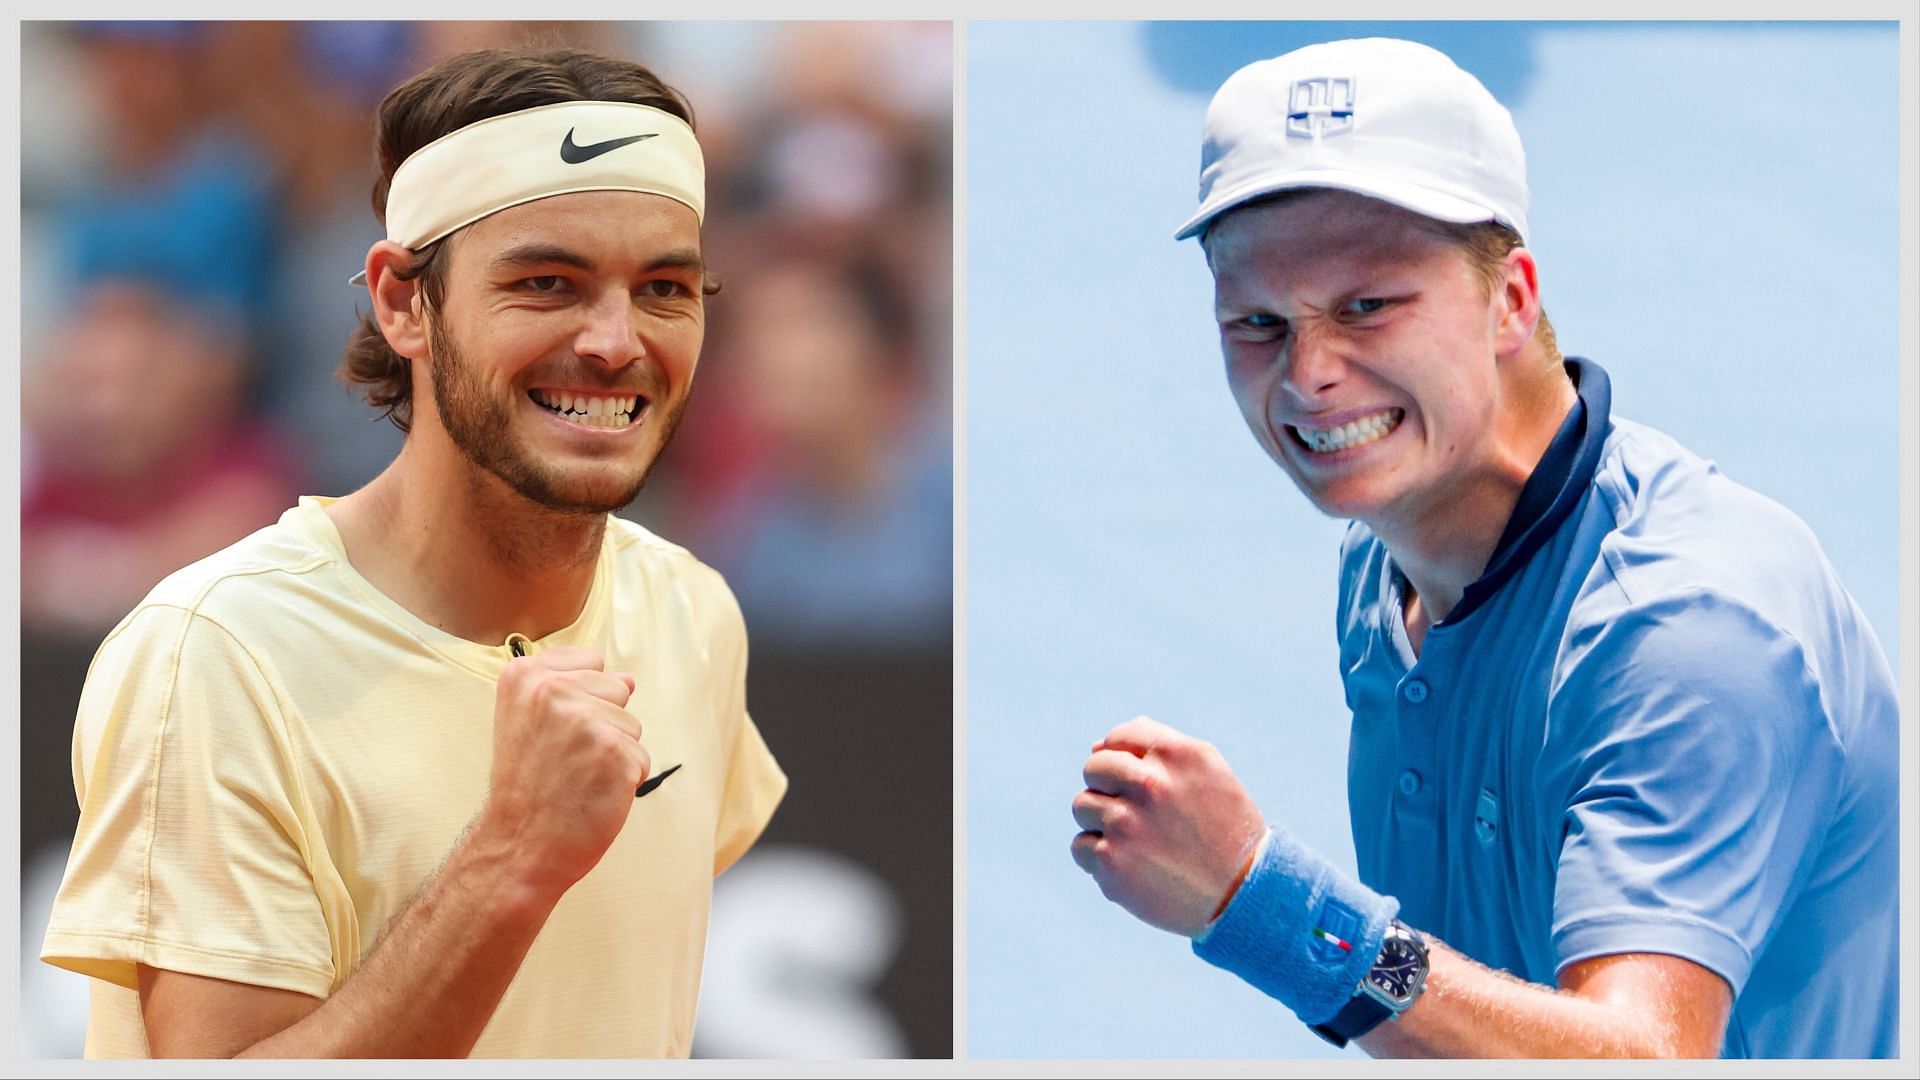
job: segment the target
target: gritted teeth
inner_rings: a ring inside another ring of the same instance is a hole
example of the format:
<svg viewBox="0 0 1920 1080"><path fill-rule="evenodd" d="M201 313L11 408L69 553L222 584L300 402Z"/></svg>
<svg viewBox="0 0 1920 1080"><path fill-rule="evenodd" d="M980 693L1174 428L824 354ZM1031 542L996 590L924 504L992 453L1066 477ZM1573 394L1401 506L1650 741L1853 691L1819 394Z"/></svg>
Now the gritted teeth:
<svg viewBox="0 0 1920 1080"><path fill-rule="evenodd" d="M1297 425L1288 425L1300 442L1314 453L1328 453L1360 446L1377 440L1392 431L1404 417L1404 411L1398 408L1391 408L1331 429L1320 429Z"/></svg>
<svg viewBox="0 0 1920 1080"><path fill-rule="evenodd" d="M624 428L636 420L646 400L636 395L599 395L541 389L532 389L528 394L531 400L570 421L591 427Z"/></svg>

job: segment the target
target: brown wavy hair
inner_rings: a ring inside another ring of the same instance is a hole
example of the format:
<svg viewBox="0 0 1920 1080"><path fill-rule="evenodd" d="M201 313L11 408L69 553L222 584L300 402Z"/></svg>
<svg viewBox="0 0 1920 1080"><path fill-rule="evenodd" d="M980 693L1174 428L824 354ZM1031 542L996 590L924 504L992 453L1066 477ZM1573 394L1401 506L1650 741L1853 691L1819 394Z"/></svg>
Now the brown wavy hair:
<svg viewBox="0 0 1920 1080"><path fill-rule="evenodd" d="M453 57L410 79L387 95L378 109L375 140L380 172L371 193L373 211L384 226L389 185L400 164L426 144L488 117L566 101L615 101L654 106L693 124L692 108L683 96L638 63L605 56L568 50L536 51L480 50ZM411 427L413 387L411 361L392 351L369 311L349 339L337 376L404 432ZM403 280L420 280L424 307L431 312L444 298L446 265L444 238L415 251L412 265L396 274Z"/></svg>

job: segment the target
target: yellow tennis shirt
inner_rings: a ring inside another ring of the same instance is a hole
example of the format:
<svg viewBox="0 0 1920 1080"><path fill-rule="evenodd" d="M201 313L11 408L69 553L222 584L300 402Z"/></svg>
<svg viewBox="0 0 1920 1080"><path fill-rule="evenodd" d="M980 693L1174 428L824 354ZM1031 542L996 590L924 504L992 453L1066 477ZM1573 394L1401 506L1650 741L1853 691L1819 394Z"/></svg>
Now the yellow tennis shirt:
<svg viewBox="0 0 1920 1080"><path fill-rule="evenodd" d="M488 794L496 681L511 652L439 632L375 589L352 568L322 500L308 497L260 533L167 578L110 634L94 659L79 705L72 762L82 818L41 953L45 961L94 977L88 1057L147 1057L137 991L137 964L329 997L372 950L382 930L441 863ZM628 708L639 720L656 772L683 767L634 805L628 822L598 865L560 899L476 1046L475 1057L682 1057L690 1049L713 879L755 842L787 786L745 708L745 625L720 575L634 523L611 517L589 597L577 622L529 646L588 645L638 683Z"/></svg>

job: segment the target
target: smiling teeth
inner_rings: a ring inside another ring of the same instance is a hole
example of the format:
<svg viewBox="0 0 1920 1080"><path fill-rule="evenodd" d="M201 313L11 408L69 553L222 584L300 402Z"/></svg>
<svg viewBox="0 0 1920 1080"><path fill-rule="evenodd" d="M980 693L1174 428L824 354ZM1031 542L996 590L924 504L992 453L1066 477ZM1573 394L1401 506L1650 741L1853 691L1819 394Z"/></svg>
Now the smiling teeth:
<svg viewBox="0 0 1920 1080"><path fill-rule="evenodd" d="M1294 424L1293 429L1305 445L1314 453L1328 453L1360 446L1377 440L1396 428L1403 415L1399 409L1390 409L1330 430L1320 430Z"/></svg>
<svg viewBox="0 0 1920 1080"><path fill-rule="evenodd" d="M529 395L534 401L572 422L591 427L608 428L624 428L630 425L636 417L637 396L600 396L540 390L532 390Z"/></svg>

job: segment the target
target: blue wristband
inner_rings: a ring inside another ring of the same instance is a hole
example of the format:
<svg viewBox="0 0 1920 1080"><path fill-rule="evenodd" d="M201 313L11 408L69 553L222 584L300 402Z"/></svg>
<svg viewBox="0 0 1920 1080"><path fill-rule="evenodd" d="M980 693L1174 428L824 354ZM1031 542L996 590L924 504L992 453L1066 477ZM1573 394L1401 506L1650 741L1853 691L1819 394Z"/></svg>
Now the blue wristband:
<svg viewBox="0 0 1920 1080"><path fill-rule="evenodd" d="M1379 954L1388 921L1398 912L1398 902L1355 881L1282 828L1275 826L1230 904L1206 934L1193 943L1194 952L1208 962L1236 974L1292 1010L1305 1024L1329 1022L1347 1003Z"/></svg>

